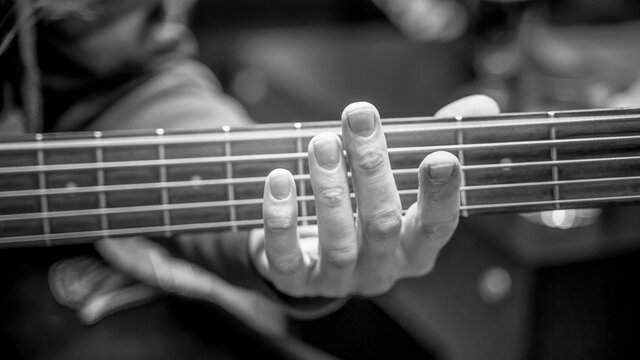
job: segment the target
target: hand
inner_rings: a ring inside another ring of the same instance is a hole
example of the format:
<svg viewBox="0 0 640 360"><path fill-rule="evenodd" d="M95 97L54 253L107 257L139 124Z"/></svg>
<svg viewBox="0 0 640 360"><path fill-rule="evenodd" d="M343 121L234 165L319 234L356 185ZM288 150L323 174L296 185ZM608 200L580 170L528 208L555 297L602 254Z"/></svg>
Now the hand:
<svg viewBox="0 0 640 360"><path fill-rule="evenodd" d="M443 0L411 0L407 1L387 0L372 0L403 33L410 39L414 41L449 41L458 38L467 28L469 24L469 16L466 8L459 1Z"/></svg>
<svg viewBox="0 0 640 360"><path fill-rule="evenodd" d="M277 169L270 173L265 184L263 214L265 226L263 231L254 232L252 239L252 259L257 270L281 291L294 296L315 296L342 297L350 294L377 295L388 291L398 279L424 275L432 269L440 249L445 245L457 226L459 214L460 165L456 157L446 152L436 152L428 155L419 166L419 199L402 217L400 200L390 166L385 139L378 112L373 105L366 103L353 103L344 110L342 117L343 145L336 134L326 133L315 136L309 144L309 167L318 220L318 227L297 227L298 213L295 184L292 175L287 170ZM438 112L439 116L492 114L498 112L497 103L484 96L473 96L453 103ZM351 168L358 212L356 222L353 218L345 160L341 154L345 148Z"/></svg>

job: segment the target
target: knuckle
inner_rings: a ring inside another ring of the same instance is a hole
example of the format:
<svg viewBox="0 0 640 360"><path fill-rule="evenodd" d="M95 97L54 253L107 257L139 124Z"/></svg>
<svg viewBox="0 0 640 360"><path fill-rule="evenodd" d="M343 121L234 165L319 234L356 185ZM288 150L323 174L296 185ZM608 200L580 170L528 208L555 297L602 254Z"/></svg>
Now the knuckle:
<svg viewBox="0 0 640 360"><path fill-rule="evenodd" d="M335 281L328 283L323 287L321 295L325 297L336 298L345 298L355 293L354 289L355 290L350 282L351 278L344 278L337 282L339 283L335 285Z"/></svg>
<svg viewBox="0 0 640 360"><path fill-rule="evenodd" d="M285 294L296 297L301 297L307 295L304 288L295 285L288 280L278 279L277 278L271 280L276 289Z"/></svg>
<svg viewBox="0 0 640 360"><path fill-rule="evenodd" d="M362 275L358 284L358 293L367 296L377 296L386 293L392 289L397 280L401 278L397 268L389 267L385 267L380 269L373 269Z"/></svg>
<svg viewBox="0 0 640 360"><path fill-rule="evenodd" d="M424 259L415 257L417 258L410 259L410 262L405 269L404 275L403 276L407 278L411 278L420 277L425 275L431 272L435 266L435 261L424 261Z"/></svg>
<svg viewBox="0 0 640 360"><path fill-rule="evenodd" d="M365 230L367 235L374 238L385 239L396 235L400 233L402 225L402 217L399 211L391 211L365 222Z"/></svg>
<svg viewBox="0 0 640 360"><path fill-rule="evenodd" d="M297 272L301 265L301 261L300 257L296 256L281 256L269 261L270 267L271 265L272 270L279 274L284 275L292 275Z"/></svg>
<svg viewBox="0 0 640 360"><path fill-rule="evenodd" d="M457 226L459 217L455 215L455 217L447 220L436 222L421 221L418 226L420 233L425 237L430 239L449 238L455 230Z"/></svg>
<svg viewBox="0 0 640 360"><path fill-rule="evenodd" d="M378 290L378 295L380 295L384 294L388 292L392 289L393 285L393 282L386 282L382 283Z"/></svg>
<svg viewBox="0 0 640 360"><path fill-rule="evenodd" d="M382 295L390 291L393 286L393 282L389 281L379 281L374 284L373 284L364 291L363 290L363 295L368 296L377 296Z"/></svg>
<svg viewBox="0 0 640 360"><path fill-rule="evenodd" d="M333 187L327 187L322 189L318 192L316 197L318 202L322 205L329 207L336 207L345 202L348 198L349 194L345 187L339 186Z"/></svg>
<svg viewBox="0 0 640 360"><path fill-rule="evenodd" d="M327 251L326 256L326 260L329 265L334 268L343 269L348 269L356 265L358 255L355 246L344 246L346 247L335 248Z"/></svg>
<svg viewBox="0 0 640 360"><path fill-rule="evenodd" d="M394 254L392 250L395 250L392 248L384 247L382 248L370 251L370 256L373 261L377 263L381 263L389 261L393 256Z"/></svg>
<svg viewBox="0 0 640 360"><path fill-rule="evenodd" d="M326 297L338 298L345 298L350 295L350 291L348 289L344 288L340 288L338 289L327 291Z"/></svg>
<svg viewBox="0 0 640 360"><path fill-rule="evenodd" d="M374 172L382 168L386 162L388 156L386 152L380 149L370 149L365 151L356 158L355 164L358 168L363 170L367 172Z"/></svg>
<svg viewBox="0 0 640 360"><path fill-rule="evenodd" d="M288 217L279 216L277 217L272 217L265 219L265 224L266 228L270 231L278 233L283 232L287 232L293 230L296 224L292 219Z"/></svg>

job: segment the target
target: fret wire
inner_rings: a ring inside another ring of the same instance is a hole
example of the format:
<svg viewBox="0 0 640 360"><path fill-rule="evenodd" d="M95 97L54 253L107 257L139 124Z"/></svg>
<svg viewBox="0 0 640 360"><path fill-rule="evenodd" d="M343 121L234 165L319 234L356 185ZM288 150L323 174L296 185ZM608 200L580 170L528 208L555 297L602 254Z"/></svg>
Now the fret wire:
<svg viewBox="0 0 640 360"><path fill-rule="evenodd" d="M405 122L431 122L440 121L436 124L429 124L428 131L443 131L488 128L505 128L517 126L532 126L554 124L558 125L569 124L579 124L599 122L614 122L631 121L639 118L640 114L631 113L619 115L591 115L579 116L580 112L570 111L556 113L568 116L575 114L579 115L572 118L557 118L552 121L548 119L522 119L523 115L533 117L540 116L540 113L517 114L501 114L493 116L488 120L484 119L488 117L478 117L479 120L452 125L446 122L449 118L419 117L383 119L383 125L389 123L389 129L384 130L388 133L400 133L415 132L415 128L406 128ZM139 145L177 144L212 143L224 141L224 138L215 139L217 132L200 132L187 134L169 134L161 139L147 136L136 136L117 138L105 138L101 143L101 147L111 147ZM20 142L0 143L0 151L11 150L65 149L95 147L95 142L84 139L77 140L47 140L40 144L29 142ZM281 131L275 131L261 124L239 131L230 141L247 141L253 138L264 140L267 136L274 140L295 138L300 135L294 132L286 133L286 137ZM329 121L327 122L318 122L329 128L317 127L308 129L302 136L311 137L316 134L315 130L333 131L340 132L340 121ZM640 109L621 109L620 111L635 111ZM268 131L254 131L262 128ZM425 124L419 124L423 130Z"/></svg>
<svg viewBox="0 0 640 360"><path fill-rule="evenodd" d="M231 204L228 207L230 221L235 222L237 218L236 208L233 202L235 199L235 188L232 182L228 182L226 189L227 193L227 198ZM225 165L226 174L227 180L233 179L233 169L232 164L229 160ZM226 157L231 157L232 154L231 143L230 141L225 141L224 148ZM231 128L228 126L223 126L222 129L224 133L229 137ZM231 230L236 231L237 229L237 225L233 225Z"/></svg>
<svg viewBox="0 0 640 360"><path fill-rule="evenodd" d="M109 228L109 222L108 217L106 213L100 212L100 224L102 231L107 231ZM107 208L107 200L105 192L100 191L98 194L99 207L102 211ZM103 168L97 168L97 186L105 186L105 173ZM96 163L99 164L103 163L104 159L103 148L99 146L95 148ZM93 134L94 138L99 142L102 137L102 133L99 131L95 131ZM108 236L104 236L105 240Z"/></svg>
<svg viewBox="0 0 640 360"><path fill-rule="evenodd" d="M474 205L468 205L460 210L492 210L509 208L512 209L522 208L526 209L535 206L549 206L559 202L563 205L589 205L608 202L640 201L640 195L634 195L632 196L621 196L603 197L579 199L569 199L542 201L536 201ZM164 231L163 226L154 226L150 227L142 227L89 231L58 233L51 233L50 237L52 241L57 240L84 238L125 236L137 234L144 234ZM179 231L202 230L229 229L232 225L230 221L217 222L171 225L171 230L175 232ZM45 235L24 235L0 238L0 245L5 244L5 245L21 243L33 243L45 240ZM244 220L238 220L234 223L238 226L254 226L258 227L263 225L263 219L248 219ZM307 216L306 221L317 221L317 216ZM305 220L299 217L298 222Z"/></svg>
<svg viewBox="0 0 640 360"><path fill-rule="evenodd" d="M166 208L170 203L168 188L163 186L161 189L161 199L163 207L162 217L163 219L163 224L167 230L165 230L165 237L171 237L172 233L168 228L171 224L171 220L170 211ZM167 183L167 169L165 165L159 167L159 175L160 183ZM157 149L158 155L158 159L162 160L166 160L166 148L164 144L159 144ZM156 129L156 133L159 137L164 135L164 129Z"/></svg>
<svg viewBox="0 0 640 360"><path fill-rule="evenodd" d="M464 172L462 170L461 175L461 182L460 201L461 207L466 206L467 202L467 193L465 190L461 190L466 186L466 177ZM462 130L456 130L456 139L457 145L464 145L464 139ZM458 158L462 168L464 164L465 159L464 154L464 150L460 149L458 152ZM458 123L462 123L463 117L461 116L456 116L455 119ZM461 211L461 215L468 218L468 212L466 209Z"/></svg>
<svg viewBox="0 0 640 360"><path fill-rule="evenodd" d="M557 148L554 144L550 148L550 155L551 161L558 161ZM551 169L552 180L557 182L559 179L559 173L557 165L553 165ZM560 200L560 188L557 184L553 186L553 200ZM550 140L556 140L556 128L553 124L550 128ZM552 112L548 112L548 117L551 119L555 118L555 112L550 111ZM560 210L560 204L556 203L555 208Z"/></svg>
<svg viewBox="0 0 640 360"><path fill-rule="evenodd" d="M267 154L203 157L157 160L121 161L98 163L59 164L39 166L21 166L0 168L0 174L14 174L45 171L58 171L104 169L136 167L205 164L211 164L231 162L256 162L274 160L294 160L307 157L307 153L287 153L283 154ZM588 144L606 142L618 142L634 140L640 141L640 134L630 136L617 136L590 138L509 142L486 143L472 144L427 146L417 147L400 147L387 149L390 155L408 155L426 153L443 150L450 151L507 148L525 146L540 146ZM520 163L512 163L504 166L511 167Z"/></svg>
<svg viewBox="0 0 640 360"><path fill-rule="evenodd" d="M304 161L301 157L297 161L297 176L305 175L304 170ZM306 219L307 214L308 216L307 202L306 200L302 200L300 206L301 216ZM300 153L304 152L302 140L301 136L296 137L296 152ZM299 192L301 197L306 197L306 181L299 181ZM299 136L303 125L302 123L295 123L294 127ZM308 221L304 220L302 225L308 225Z"/></svg>
<svg viewBox="0 0 640 360"><path fill-rule="evenodd" d="M44 237L46 247L51 245L51 241L50 234L52 233L51 229L51 225L48 217L42 217L41 222L42 230ZM42 214L46 214L49 213L49 209L48 198L46 194L40 195L40 209ZM47 186L47 178L46 173L40 172L38 174L38 184L40 190L46 190ZM37 161L39 166L44 166L45 164L44 150L37 150ZM39 143L43 138L43 134L36 134L35 138Z"/></svg>

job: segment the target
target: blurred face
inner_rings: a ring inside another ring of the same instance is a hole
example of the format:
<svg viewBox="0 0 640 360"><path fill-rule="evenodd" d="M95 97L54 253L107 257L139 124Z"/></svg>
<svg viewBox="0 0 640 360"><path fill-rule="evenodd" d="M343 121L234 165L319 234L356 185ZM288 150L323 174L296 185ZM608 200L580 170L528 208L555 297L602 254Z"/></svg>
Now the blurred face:
<svg viewBox="0 0 640 360"><path fill-rule="evenodd" d="M145 29L148 12L144 7L137 10L130 12L101 29L81 38L73 44L73 53L68 55L73 56L75 60L97 74L105 74L112 73L126 61L131 61L139 58L144 52L144 44L148 36L152 36L149 29Z"/></svg>

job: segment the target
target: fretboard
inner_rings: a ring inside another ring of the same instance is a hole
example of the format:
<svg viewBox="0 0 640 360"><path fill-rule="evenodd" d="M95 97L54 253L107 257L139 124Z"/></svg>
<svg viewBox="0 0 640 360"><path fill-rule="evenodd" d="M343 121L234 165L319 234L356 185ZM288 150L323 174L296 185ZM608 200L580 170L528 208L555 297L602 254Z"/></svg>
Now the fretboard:
<svg viewBox="0 0 640 360"><path fill-rule="evenodd" d="M0 140L0 246L53 245L86 242L101 238L138 235L170 236L179 232L237 230L262 226L262 194L265 177L274 168L285 168L293 173L297 184L300 224L313 224L316 220L312 190L309 181L306 149L311 138L323 131L341 133L338 121L303 124L258 125L237 129L225 128L206 131L167 131L105 132L33 135ZM427 154L439 150L448 150L459 157L463 171L461 210L463 216L481 213L536 211L637 203L640 199L640 108L515 114L468 118L404 118L383 120L393 170L404 210L417 199L417 166Z"/></svg>

